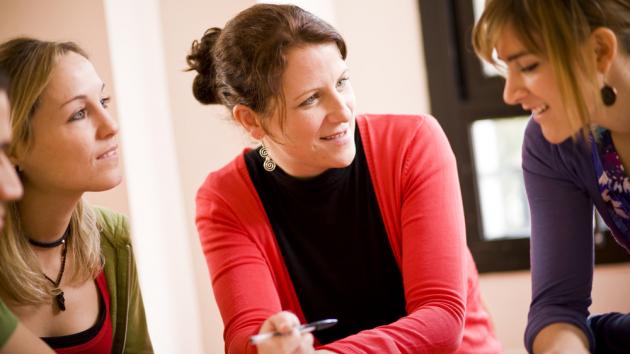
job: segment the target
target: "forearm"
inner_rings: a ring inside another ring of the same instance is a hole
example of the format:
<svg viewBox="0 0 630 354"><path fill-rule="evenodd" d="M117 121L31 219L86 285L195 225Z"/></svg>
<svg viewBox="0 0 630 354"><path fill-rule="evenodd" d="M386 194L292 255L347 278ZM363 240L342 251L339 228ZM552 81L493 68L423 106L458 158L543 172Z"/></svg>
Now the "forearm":
<svg viewBox="0 0 630 354"><path fill-rule="evenodd" d="M533 345L533 353L537 354L556 353L589 353L588 346L588 340L584 332L577 327L573 325L565 323L554 323L542 329L536 337L535 337Z"/></svg>
<svg viewBox="0 0 630 354"><path fill-rule="evenodd" d="M438 353L453 352L460 346L463 332L463 319L453 315L437 306L427 306L416 311L390 324L366 330L325 345L319 348L339 353L395 353L399 354L424 353Z"/></svg>

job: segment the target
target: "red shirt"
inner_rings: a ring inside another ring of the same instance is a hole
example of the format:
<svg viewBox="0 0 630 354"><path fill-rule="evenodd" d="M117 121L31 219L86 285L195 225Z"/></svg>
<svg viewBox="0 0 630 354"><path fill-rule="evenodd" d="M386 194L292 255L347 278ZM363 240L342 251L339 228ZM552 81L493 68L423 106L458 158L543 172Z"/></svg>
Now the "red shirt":
<svg viewBox="0 0 630 354"><path fill-rule="evenodd" d="M101 324L100 328L97 329L93 327L83 332L72 335L60 337L54 337L54 340L64 340L64 338L74 337L83 335L89 331L97 331L95 335L86 342L80 344L58 348L52 348L56 353L63 354L110 354L112 346L112 326L110 314L110 297L108 291L104 272L101 272L96 279L97 287L105 306L98 311L104 311L105 321L97 321L96 326ZM100 319L101 313L98 314Z"/></svg>
<svg viewBox="0 0 630 354"><path fill-rule="evenodd" d="M476 268L465 243L464 216L454 155L443 132L434 118L427 116L370 115L357 117L371 177L391 247L402 274L408 315L393 323L361 332L318 348L341 353L419 353L444 352L492 354L501 352L501 348L494 335L489 317L481 303ZM263 207L249 176L244 159L241 154L227 166L209 175L197 194L197 227L212 279L214 293L225 325L224 338L227 353L256 353L256 348L248 344L249 337L257 332L265 319L282 310L293 311L302 322L304 317L294 289Z"/></svg>

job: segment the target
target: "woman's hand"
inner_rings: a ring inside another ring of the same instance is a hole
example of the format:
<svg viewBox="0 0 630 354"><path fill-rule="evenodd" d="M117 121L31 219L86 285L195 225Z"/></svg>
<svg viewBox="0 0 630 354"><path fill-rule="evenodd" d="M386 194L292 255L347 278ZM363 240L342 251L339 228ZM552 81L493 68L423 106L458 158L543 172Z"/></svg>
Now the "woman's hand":
<svg viewBox="0 0 630 354"><path fill-rule="evenodd" d="M315 353L313 345L314 339L312 333L306 333L302 334L298 332L299 320L295 314L287 311L282 311L271 316L264 322L260 329L259 334L270 332L278 332L284 334L281 336L275 336L262 342L257 345L259 354L310 354Z"/></svg>
<svg viewBox="0 0 630 354"><path fill-rule="evenodd" d="M577 327L573 325L565 323L554 323L542 329L536 337L533 344L533 352L537 354L586 354L590 353L588 349L588 340L584 333Z"/></svg>

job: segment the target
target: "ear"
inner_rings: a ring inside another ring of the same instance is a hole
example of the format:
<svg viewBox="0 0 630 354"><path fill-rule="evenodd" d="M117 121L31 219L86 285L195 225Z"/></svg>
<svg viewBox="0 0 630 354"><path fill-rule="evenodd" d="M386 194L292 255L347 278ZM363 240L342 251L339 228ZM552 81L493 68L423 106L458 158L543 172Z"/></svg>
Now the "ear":
<svg viewBox="0 0 630 354"><path fill-rule="evenodd" d="M618 46L618 42L615 33L607 27L599 27L592 31L590 38L590 43L594 51L595 55L597 70L599 74L606 74L612 65L613 59L617 56Z"/></svg>
<svg viewBox="0 0 630 354"><path fill-rule="evenodd" d="M262 126L261 121L257 113L247 106L240 104L234 106L232 111L234 119L244 128L253 139L260 140L266 135L265 131Z"/></svg>

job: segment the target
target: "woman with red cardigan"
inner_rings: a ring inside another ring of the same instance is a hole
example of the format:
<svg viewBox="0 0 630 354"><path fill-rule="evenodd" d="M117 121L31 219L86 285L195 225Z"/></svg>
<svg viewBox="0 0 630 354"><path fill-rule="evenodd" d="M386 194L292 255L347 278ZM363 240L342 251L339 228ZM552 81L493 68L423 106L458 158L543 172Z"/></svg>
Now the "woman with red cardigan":
<svg viewBox="0 0 630 354"><path fill-rule="evenodd" d="M210 174L198 192L196 221L225 328L224 336L227 353L497 353L501 350L480 300L476 268L466 247L464 221L454 154L436 120L428 115L357 115L346 59L346 43L333 27L298 7L286 5L255 5L241 12L222 29L210 28L200 41L194 42L187 62L197 73L192 91L202 104L225 104L235 119L261 147L243 150L230 164ZM339 323L314 335L297 330L300 323L335 318ZM249 338L255 334L276 333L270 339L253 343Z"/></svg>

